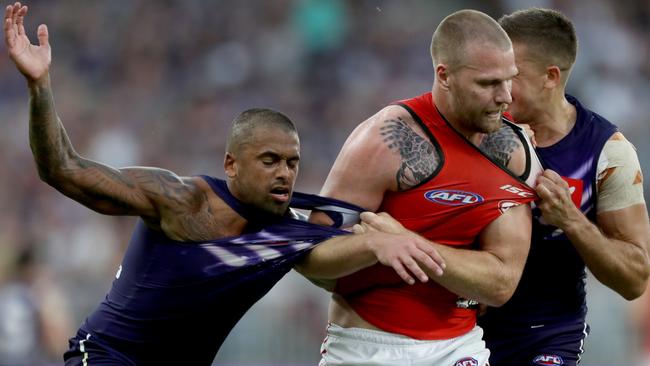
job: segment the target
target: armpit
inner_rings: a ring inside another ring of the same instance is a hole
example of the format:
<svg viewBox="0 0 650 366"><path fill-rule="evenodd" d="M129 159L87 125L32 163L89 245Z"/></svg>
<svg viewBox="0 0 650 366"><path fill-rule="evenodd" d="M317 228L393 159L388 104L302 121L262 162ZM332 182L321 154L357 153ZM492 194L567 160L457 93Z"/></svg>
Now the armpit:
<svg viewBox="0 0 650 366"><path fill-rule="evenodd" d="M634 146L620 133L618 132L609 139L604 146L599 159L598 164L597 186L598 192L598 213L622 209L637 204L645 202L643 194L643 177L637 155Z"/></svg>

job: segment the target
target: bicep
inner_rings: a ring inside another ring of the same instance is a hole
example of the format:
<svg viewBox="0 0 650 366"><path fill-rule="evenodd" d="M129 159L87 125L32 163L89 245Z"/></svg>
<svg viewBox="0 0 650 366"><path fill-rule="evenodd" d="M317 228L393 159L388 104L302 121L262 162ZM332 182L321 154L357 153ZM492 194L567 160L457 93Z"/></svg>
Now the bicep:
<svg viewBox="0 0 650 366"><path fill-rule="evenodd" d="M167 170L155 168L139 167L131 167L118 169L87 159L83 159L73 168L66 172L66 178L60 189L65 194L71 198L100 213L112 215L134 215L149 218L159 218L161 207L170 206L181 201L187 201L187 194L190 189L180 177Z"/></svg>
<svg viewBox="0 0 650 366"><path fill-rule="evenodd" d="M380 205L387 190L395 189L396 183L395 175L399 168L399 160L388 148L382 139L381 134L375 126L366 122L357 128L344 144L321 190L321 195L346 201L357 205L374 212Z"/></svg>
<svg viewBox="0 0 650 366"><path fill-rule="evenodd" d="M522 204L510 209L488 225L480 234L480 245L482 250L490 253L500 259L500 261L513 270L522 270L526 260L530 246L532 225L531 211L529 205Z"/></svg>
<svg viewBox="0 0 650 366"><path fill-rule="evenodd" d="M606 236L633 244L638 246L646 252L650 251L650 225L646 205L642 203L617 210L604 212L597 214L597 222L598 226Z"/></svg>

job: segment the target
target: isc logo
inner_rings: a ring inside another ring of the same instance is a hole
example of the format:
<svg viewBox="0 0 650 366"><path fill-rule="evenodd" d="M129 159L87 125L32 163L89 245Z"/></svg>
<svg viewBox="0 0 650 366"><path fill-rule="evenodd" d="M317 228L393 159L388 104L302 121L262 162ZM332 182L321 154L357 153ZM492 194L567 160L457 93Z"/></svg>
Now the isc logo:
<svg viewBox="0 0 650 366"><path fill-rule="evenodd" d="M424 195L426 199L436 203L454 206L478 203L483 201L483 197L476 193L454 190L433 190L425 193Z"/></svg>
<svg viewBox="0 0 650 366"><path fill-rule="evenodd" d="M556 366L563 365L563 360L560 356L556 355L551 355L543 354L536 356L533 360L533 362L538 365L551 366Z"/></svg>
<svg viewBox="0 0 650 366"><path fill-rule="evenodd" d="M514 186L508 184L508 185L501 186L500 189L504 190L504 191L517 194L518 196L525 197L530 197L534 194L530 192Z"/></svg>
<svg viewBox="0 0 650 366"><path fill-rule="evenodd" d="M469 357L468 357L460 360L455 363L454 366L478 366L478 362L476 359Z"/></svg>

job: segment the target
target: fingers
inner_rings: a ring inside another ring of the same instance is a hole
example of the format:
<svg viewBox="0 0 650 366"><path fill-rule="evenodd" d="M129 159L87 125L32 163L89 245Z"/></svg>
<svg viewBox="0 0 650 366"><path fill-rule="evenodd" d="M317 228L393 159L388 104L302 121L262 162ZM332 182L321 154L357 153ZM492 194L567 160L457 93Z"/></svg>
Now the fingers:
<svg viewBox="0 0 650 366"><path fill-rule="evenodd" d="M47 26L44 24L42 24L38 26L37 34L40 46L49 47L49 35Z"/></svg>
<svg viewBox="0 0 650 366"><path fill-rule="evenodd" d="M427 239L419 238L417 245L418 249L423 253L422 255L418 260L427 267L431 269L436 275L441 276L443 273L443 271L446 267L446 263L444 259L436 249L432 245Z"/></svg>
<svg viewBox="0 0 650 366"><path fill-rule="evenodd" d="M26 14L28 9L27 6L21 6L16 13L16 19L17 31L18 35L23 35L25 34L24 23L24 18Z"/></svg>
<svg viewBox="0 0 650 366"><path fill-rule="evenodd" d="M391 266L395 271L399 277L407 283L411 285L415 283L415 280L409 274L404 267L399 259L396 259L391 262Z"/></svg>
<svg viewBox="0 0 650 366"><path fill-rule="evenodd" d="M427 282L429 278L427 274L423 271L415 260L411 257L407 257L402 261L410 273L411 273L422 282Z"/></svg>
<svg viewBox="0 0 650 366"><path fill-rule="evenodd" d="M5 43L8 49L12 49L15 44L15 34L13 26L13 20L12 16L13 8L11 5L8 5L5 12L4 27L3 27L5 35Z"/></svg>
<svg viewBox="0 0 650 366"><path fill-rule="evenodd" d="M357 224L355 224L352 228L352 232L355 234L362 234L372 232L377 232L377 230L369 226L365 223L361 222L363 223Z"/></svg>
<svg viewBox="0 0 650 366"><path fill-rule="evenodd" d="M387 213L384 212L377 214L370 212L363 212L360 217L362 221L371 227L383 232L392 233L400 233L406 231L406 230L400 223Z"/></svg>
<svg viewBox="0 0 650 366"><path fill-rule="evenodd" d="M361 234L365 233L365 231L361 224L355 224L352 228L352 232L355 234Z"/></svg>
<svg viewBox="0 0 650 366"><path fill-rule="evenodd" d="M536 189L537 194L541 200L545 201L553 198L553 194L550 189L546 187L547 186L543 183L538 183L535 189Z"/></svg>
<svg viewBox="0 0 650 366"><path fill-rule="evenodd" d="M370 222L376 219L377 215L374 213L369 211L365 211L360 214L360 217L361 221L366 222Z"/></svg>
<svg viewBox="0 0 650 366"><path fill-rule="evenodd" d="M568 188L568 183L556 172L550 169L546 169L541 175L542 176L550 180L550 181L554 183Z"/></svg>
<svg viewBox="0 0 650 366"><path fill-rule="evenodd" d="M27 6L23 6L18 1L12 5L8 5L5 9L5 15L3 28L5 35L5 43L8 49L13 49L16 45L17 37L25 35L24 24L24 17L28 10Z"/></svg>
<svg viewBox="0 0 650 366"><path fill-rule="evenodd" d="M546 200L563 197L570 199L571 194L569 190L569 184L555 172L551 170L545 170L537 179L537 183L536 190L539 196L542 200Z"/></svg>

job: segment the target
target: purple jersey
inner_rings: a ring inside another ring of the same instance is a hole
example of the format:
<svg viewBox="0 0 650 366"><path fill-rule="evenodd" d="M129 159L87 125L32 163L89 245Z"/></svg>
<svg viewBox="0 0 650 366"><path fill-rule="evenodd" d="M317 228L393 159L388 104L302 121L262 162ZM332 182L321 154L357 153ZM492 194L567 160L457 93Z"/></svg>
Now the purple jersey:
<svg viewBox="0 0 650 366"><path fill-rule="evenodd" d="M128 364L147 365L177 364L192 365L210 365L223 341L244 313L279 281L307 251L319 242L334 236L347 233L337 228L312 224L288 214L283 217L266 215L239 202L230 194L224 181L209 177L203 177L223 200L249 222L249 230L240 236L202 242L177 242L139 222L109 293L101 304L87 319L72 343L86 349L92 344L103 352ZM295 192L290 207L323 210L331 215L339 225L362 210L340 201ZM68 357L80 357L79 349L75 349Z"/></svg>
<svg viewBox="0 0 650 366"><path fill-rule="evenodd" d="M541 333L545 327L553 325L584 323L587 308L585 287L586 275L585 264L574 247L563 232L555 227L544 223L539 209L534 209L531 248L521 280L513 297L502 307L489 309L485 316L479 318L479 324L484 328L488 347L497 358L501 350L489 340L507 338L514 330L536 329ZM597 168L599 157L606 141L617 131L617 127L601 116L585 108L574 98L567 94L566 99L575 106L577 113L575 125L568 135L552 146L537 149L537 153L545 169L553 169L569 183L573 200L590 221L595 221L597 201ZM584 337L584 327L576 326L580 337ZM517 352L517 347L507 347L504 352Z"/></svg>

